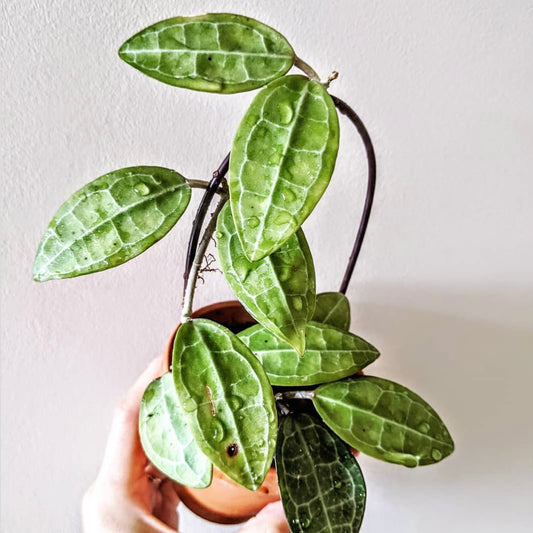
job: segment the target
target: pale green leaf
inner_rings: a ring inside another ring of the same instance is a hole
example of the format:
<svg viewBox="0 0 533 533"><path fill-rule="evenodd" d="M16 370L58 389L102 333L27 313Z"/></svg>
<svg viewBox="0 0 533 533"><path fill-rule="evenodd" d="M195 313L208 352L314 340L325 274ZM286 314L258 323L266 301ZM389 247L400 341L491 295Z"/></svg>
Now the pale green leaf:
<svg viewBox="0 0 533 533"><path fill-rule="evenodd" d="M315 311L313 317L314 321L332 325L338 328L348 331L350 327L350 305L348 300L344 294L337 292L326 292L317 294Z"/></svg>
<svg viewBox="0 0 533 533"><path fill-rule="evenodd" d="M260 87L285 74L291 67L294 61L294 53L291 46L283 36L272 28L253 19L239 15L219 13L188 17L177 17L159 22L141 31L126 41L119 50L120 57L129 64L147 75L170 85L208 92L231 93L246 91Z"/></svg>
<svg viewBox="0 0 533 533"><path fill-rule="evenodd" d="M302 413L289 415L282 418L280 425L276 450L276 462L281 498L286 517L292 533L358 533L364 514L366 499L366 487L362 473L357 462L346 445L325 427L317 417Z"/></svg>
<svg viewBox="0 0 533 533"><path fill-rule="evenodd" d="M144 452L153 465L166 476L183 485L198 488L203 488L210 485L212 476L212 464L200 450L196 444L190 431L187 426L183 411L180 407L171 373L166 373L160 378L152 382L145 391L140 405L139 422L139 433Z"/></svg>
<svg viewBox="0 0 533 533"><path fill-rule="evenodd" d="M332 99L322 85L305 77L296 75L283 77L271 83L256 96L245 115L235 136L231 153L229 183L231 208L237 231L247 258L256 261L272 253L293 235L313 209L328 185L335 165L339 141L339 131L338 118Z"/></svg>
<svg viewBox="0 0 533 533"><path fill-rule="evenodd" d="M436 412L418 395L399 384L380 378L368 376L360 376L352 379L320 386L316 389L313 402L317 410L329 427L351 446L368 455L390 462L412 467L438 462L451 454L454 448L453 441L445 425Z"/></svg>
<svg viewBox="0 0 533 533"><path fill-rule="evenodd" d="M260 361L272 385L285 386L299 386L319 384L338 380L353 375L377 359L379 352L371 345L364 340L357 336L329 325L311 321L306 326L306 350L301 358L292 347L275 336L261 325L256 325L237 334Z"/></svg>
<svg viewBox="0 0 533 533"><path fill-rule="evenodd" d="M312 257L302 230L297 231L292 237L273 254L253 263L246 258L236 232L230 208L226 205L218 217L217 232L217 248L222 270L234 293L253 317L276 335L290 344L302 355L305 345L305 326L308 319L312 314L315 306L315 275Z"/></svg>
<svg viewBox="0 0 533 533"><path fill-rule="evenodd" d="M209 320L200 319L184 323L178 330L174 344L173 361L173 375L179 399L196 442L205 455L223 472L236 482L251 490L256 490L262 483L271 465L276 440L277 420L275 404L271 386L259 362L242 342L226 328Z"/></svg>
<svg viewBox="0 0 533 533"><path fill-rule="evenodd" d="M107 269L121 264L140 254L164 236L183 214L190 200L190 187L181 175L171 169L149 166L140 166L121 169L104 175L89 183L70 197L58 210L49 225L39 245L33 268L34 280L41 281L78 276Z"/></svg>

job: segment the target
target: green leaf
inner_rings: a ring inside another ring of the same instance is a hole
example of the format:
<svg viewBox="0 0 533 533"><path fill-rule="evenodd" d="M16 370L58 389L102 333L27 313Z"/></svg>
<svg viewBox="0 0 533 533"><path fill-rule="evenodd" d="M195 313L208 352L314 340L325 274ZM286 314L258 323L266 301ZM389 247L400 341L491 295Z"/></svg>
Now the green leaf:
<svg viewBox="0 0 533 533"><path fill-rule="evenodd" d="M317 322L331 325L343 330L348 331L350 327L350 305L348 300L344 294L337 292L326 292L317 294L315 311L312 319Z"/></svg>
<svg viewBox="0 0 533 533"><path fill-rule="evenodd" d="M410 467L435 463L450 455L454 449L452 438L440 417L425 401L413 392L399 384L380 378L368 376L362 376L349 380L320 386L316 389L313 402L317 410L329 427L351 446L368 455L390 462Z"/></svg>
<svg viewBox="0 0 533 533"><path fill-rule="evenodd" d="M210 485L212 477L212 466L210 462L197 446L190 431L187 426L182 409L180 408L173 380L171 373L166 373L147 387L141 402L139 417L139 432L141 441L145 454L155 467L168 477L181 484L197 488L204 488Z"/></svg>
<svg viewBox="0 0 533 533"><path fill-rule="evenodd" d="M170 85L201 91L224 93L234 93L256 89L285 74L293 66L294 54L291 46L283 36L272 28L253 19L239 15L220 13L189 17L177 17L159 22L141 31L126 41L119 50L120 57L129 64L147 75Z"/></svg>
<svg viewBox="0 0 533 533"><path fill-rule="evenodd" d="M243 343L226 328L209 320L199 319L184 323L178 330L174 345L173 360L173 375L180 403L184 409L188 424L199 447L215 466L236 482L251 490L256 490L262 483L271 465L276 440L277 420L274 397L267 377L258 361Z"/></svg>
<svg viewBox="0 0 533 533"><path fill-rule="evenodd" d="M245 253L249 260L256 261L272 253L291 237L311 212L328 185L335 165L339 141L339 131L338 118L332 99L322 85L303 76L286 76L271 83L256 96L241 122L235 137L231 153L229 182L231 207L237 231Z"/></svg>
<svg viewBox="0 0 533 533"><path fill-rule="evenodd" d="M149 166L141 166L121 169L104 175L89 183L70 197L58 210L49 225L39 245L34 264L34 280L41 281L78 276L107 269L121 264L140 254L164 236L183 214L190 200L190 187L184 178L176 172L165 168Z"/></svg>
<svg viewBox="0 0 533 533"><path fill-rule="evenodd" d="M317 417L306 414L293 414L285 417L281 420L276 451L276 463L281 499L287 520L292 533L358 533L365 511L366 487L362 473L357 462L346 445L326 428Z"/></svg>
<svg viewBox="0 0 533 533"><path fill-rule="evenodd" d="M355 335L328 325L315 322L308 322L306 330L306 350L303 356L299 356L291 346L279 339L261 325L256 325L237 334L260 361L272 385L289 386L311 385L335 381L354 374L377 359L379 352L370 344Z"/></svg>
<svg viewBox="0 0 533 533"><path fill-rule="evenodd" d="M252 263L245 256L235 228L229 205L225 205L218 218L217 229L217 248L221 266L225 276L234 293L253 317L276 335L291 345L302 355L305 347L305 326L315 307L315 275L312 257L304 233L300 230L275 252L259 261Z"/></svg>

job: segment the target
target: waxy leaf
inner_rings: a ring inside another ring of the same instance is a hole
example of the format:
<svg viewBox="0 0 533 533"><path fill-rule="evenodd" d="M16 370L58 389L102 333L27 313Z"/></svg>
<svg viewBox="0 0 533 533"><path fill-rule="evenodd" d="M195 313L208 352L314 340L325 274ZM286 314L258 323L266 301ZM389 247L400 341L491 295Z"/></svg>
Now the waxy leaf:
<svg viewBox="0 0 533 533"><path fill-rule="evenodd" d="M390 462L412 467L436 463L452 453L454 446L451 436L437 413L420 397L408 389L396 383L367 375L340 382L323 385L316 389L313 402L317 410L329 427L351 446L368 455Z"/></svg>
<svg viewBox="0 0 533 533"><path fill-rule="evenodd" d="M253 19L239 15L219 13L188 17L177 17L159 22L141 31L126 41L119 50L120 57L129 64L147 75L170 85L196 90L221 93L234 93L256 89L285 74L291 67L294 61L294 52L285 38L275 30Z"/></svg>
<svg viewBox="0 0 533 533"><path fill-rule="evenodd" d="M89 183L70 197L58 210L49 225L40 243L34 263L33 275L36 281L67 278L104 270L121 264L140 254L164 236L183 214L190 200L190 187L184 178L175 171L160 167L140 166L118 170L104 175Z"/></svg>
<svg viewBox="0 0 533 533"><path fill-rule="evenodd" d="M348 331L350 327L350 305L348 300L344 294L336 292L317 293L315 311L312 319L317 322L331 325L343 330Z"/></svg>
<svg viewBox="0 0 533 533"><path fill-rule="evenodd" d="M302 230L301 229L274 253L256 262L250 262L245 256L235 228L229 205L225 205L218 218L217 229L217 248L221 266L225 276L234 293L253 317L276 335L287 342L302 355L305 345L305 324L313 313L315 304L315 275L312 257Z"/></svg>
<svg viewBox="0 0 533 533"><path fill-rule="evenodd" d="M171 373L166 373L160 378L155 380L147 387L141 402L139 417L139 432L141 441L145 454L155 467L168 477L181 484L197 488L204 488L210 485L212 477L212 464L197 446L190 431L187 426L184 415L179 403Z"/></svg>
<svg viewBox="0 0 533 533"><path fill-rule="evenodd" d="M366 487L362 473L357 462L346 445L325 427L317 417L306 414L291 414L281 419L276 450L276 464L281 498L286 517L292 533L358 533L364 514L366 498Z"/></svg>
<svg viewBox="0 0 533 533"><path fill-rule="evenodd" d="M364 340L357 336L329 325L311 321L306 326L306 349L304 355L300 357L291 346L279 339L261 325L256 325L237 334L260 361L272 385L289 386L311 385L335 381L353 375L378 358L379 352L371 345Z"/></svg>
<svg viewBox="0 0 533 533"><path fill-rule="evenodd" d="M293 235L313 209L328 185L335 165L339 141L339 131L338 118L332 99L322 85L303 76L286 76L271 83L256 96L241 122L235 137L231 154L229 183L231 209L239 237L246 255L252 261L256 261L272 253Z"/></svg>
<svg viewBox="0 0 533 533"><path fill-rule="evenodd" d="M188 425L199 447L215 466L236 482L249 489L256 490L262 483L271 465L275 446L277 423L276 408L271 386L259 362L242 342L226 328L205 318L184 323L178 330L174 344L173 361L173 375L180 403L184 409Z"/></svg>

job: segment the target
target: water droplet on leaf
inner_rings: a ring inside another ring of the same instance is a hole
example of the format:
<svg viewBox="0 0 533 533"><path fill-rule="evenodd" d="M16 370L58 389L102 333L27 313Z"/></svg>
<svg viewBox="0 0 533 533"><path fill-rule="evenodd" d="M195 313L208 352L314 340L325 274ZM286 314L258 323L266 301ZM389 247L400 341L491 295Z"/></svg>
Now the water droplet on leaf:
<svg viewBox="0 0 533 533"><path fill-rule="evenodd" d="M148 195L150 193L150 189L146 184L142 183L139 183L134 186L135 193L136 191L139 195L144 196Z"/></svg>
<svg viewBox="0 0 533 533"><path fill-rule="evenodd" d="M253 216L249 218L248 218L246 222L247 226L251 228L256 228L259 224L259 220L257 217Z"/></svg>
<svg viewBox="0 0 533 533"><path fill-rule="evenodd" d="M292 218L290 214L286 212L282 212L274 219L274 223L277 225L284 225L290 222Z"/></svg>
<svg viewBox="0 0 533 533"><path fill-rule="evenodd" d="M224 436L224 428L221 422L216 419L212 421L212 437L216 442L220 442L223 440Z"/></svg>
<svg viewBox="0 0 533 533"><path fill-rule="evenodd" d="M243 282L245 281L251 270L249 261L243 255L235 260L233 266L236 273L240 280Z"/></svg>
<svg viewBox="0 0 533 533"><path fill-rule="evenodd" d="M431 451L431 455L432 457L435 461L439 461L442 457L442 452L436 448Z"/></svg>
<svg viewBox="0 0 533 533"><path fill-rule="evenodd" d="M197 408L197 404L195 400L193 398L189 398L184 402L183 407L183 409L187 412L192 412Z"/></svg>
<svg viewBox="0 0 533 533"><path fill-rule="evenodd" d="M216 238L219 239L223 238L223 233L221 232L216 232Z"/></svg>
<svg viewBox="0 0 533 533"><path fill-rule="evenodd" d="M296 296L292 298L292 303L294 308L298 311L302 310L303 304L302 299L300 296Z"/></svg>
<svg viewBox="0 0 533 533"><path fill-rule="evenodd" d="M338 489L342 487L343 484L341 480L337 479L335 479L334 482L334 488Z"/></svg>
<svg viewBox="0 0 533 533"><path fill-rule="evenodd" d="M243 400L238 396L230 396L227 400L231 410L234 412L238 410L243 404Z"/></svg>
<svg viewBox="0 0 533 533"><path fill-rule="evenodd" d="M281 124L288 124L292 121L294 114L292 106L288 103L281 103L279 106L280 120Z"/></svg>
<svg viewBox="0 0 533 533"><path fill-rule="evenodd" d="M418 426L418 430L422 433L427 434L430 428L429 424L425 422L423 423L422 423Z"/></svg>
<svg viewBox="0 0 533 533"><path fill-rule="evenodd" d="M282 197L284 201L288 202L292 202L296 199L296 195L293 191L289 189L286 189L282 191Z"/></svg>

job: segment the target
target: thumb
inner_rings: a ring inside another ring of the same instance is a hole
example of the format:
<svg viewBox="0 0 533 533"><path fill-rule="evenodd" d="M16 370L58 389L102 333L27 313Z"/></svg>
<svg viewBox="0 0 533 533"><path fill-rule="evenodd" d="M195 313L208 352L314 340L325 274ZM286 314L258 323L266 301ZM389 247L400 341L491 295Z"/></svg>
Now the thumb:
<svg viewBox="0 0 533 533"><path fill-rule="evenodd" d="M281 502L276 502L268 505L257 514L257 516L248 521L237 533L290 533Z"/></svg>

